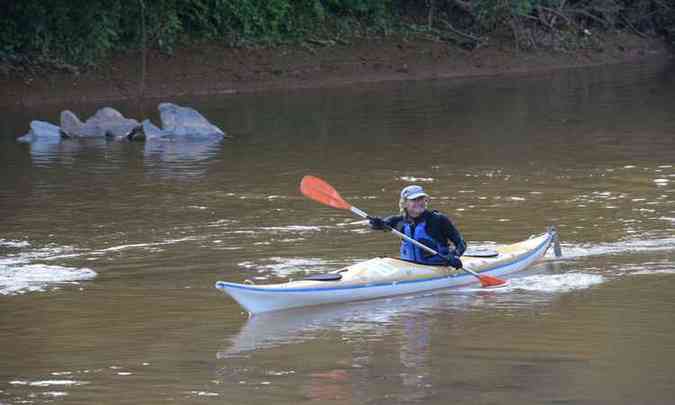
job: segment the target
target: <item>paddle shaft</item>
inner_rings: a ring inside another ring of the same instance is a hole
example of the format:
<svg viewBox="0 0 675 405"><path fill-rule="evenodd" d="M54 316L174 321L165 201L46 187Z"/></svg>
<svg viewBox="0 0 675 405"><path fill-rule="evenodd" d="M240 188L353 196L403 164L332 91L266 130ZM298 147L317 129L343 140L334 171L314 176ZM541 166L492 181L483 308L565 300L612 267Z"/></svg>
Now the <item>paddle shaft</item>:
<svg viewBox="0 0 675 405"><path fill-rule="evenodd" d="M430 253L434 255L438 255L444 258L446 258L433 249L423 244L399 231L385 224L385 227L393 233L401 238ZM363 211L353 206L349 208L351 212L363 218L370 219L372 218L369 215ZM479 274L471 270L464 268L461 269L479 278L481 277Z"/></svg>

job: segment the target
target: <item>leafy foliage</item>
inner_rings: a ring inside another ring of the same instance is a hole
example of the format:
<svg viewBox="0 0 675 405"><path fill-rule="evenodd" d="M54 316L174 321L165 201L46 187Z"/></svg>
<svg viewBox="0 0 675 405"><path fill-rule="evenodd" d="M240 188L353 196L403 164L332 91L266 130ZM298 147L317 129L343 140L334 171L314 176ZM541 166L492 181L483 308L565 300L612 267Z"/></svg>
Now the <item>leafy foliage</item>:
<svg viewBox="0 0 675 405"><path fill-rule="evenodd" d="M664 35L675 43L675 6L668 0L260 0L8 0L0 2L0 60L36 63L47 61L80 65L91 65L101 61L109 52L142 47L144 25L146 45L170 53L181 43L206 40L233 46L262 44L273 45L289 41L299 41L323 35L367 35L384 33L413 26L444 32L477 42L497 33L512 32L515 43L536 45L543 30L558 38L572 37L574 33L589 28L609 30L624 29L646 36ZM141 15L145 16L145 24L141 24Z"/></svg>

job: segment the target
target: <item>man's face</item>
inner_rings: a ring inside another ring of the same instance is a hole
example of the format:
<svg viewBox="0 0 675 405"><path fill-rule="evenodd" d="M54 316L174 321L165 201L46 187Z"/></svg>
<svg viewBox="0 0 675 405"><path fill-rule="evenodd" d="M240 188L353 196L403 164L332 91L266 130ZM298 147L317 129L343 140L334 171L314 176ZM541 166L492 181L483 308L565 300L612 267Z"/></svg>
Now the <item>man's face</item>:
<svg viewBox="0 0 675 405"><path fill-rule="evenodd" d="M422 214L426 210L428 198L424 196L422 196L415 199L407 200L406 204L406 208L407 212L410 217L415 218Z"/></svg>

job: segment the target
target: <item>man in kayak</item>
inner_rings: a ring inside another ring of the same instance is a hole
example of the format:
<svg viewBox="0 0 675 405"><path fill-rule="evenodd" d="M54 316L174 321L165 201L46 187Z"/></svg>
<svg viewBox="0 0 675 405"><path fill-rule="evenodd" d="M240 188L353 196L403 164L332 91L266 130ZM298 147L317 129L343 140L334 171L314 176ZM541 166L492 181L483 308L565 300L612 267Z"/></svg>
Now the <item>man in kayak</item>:
<svg viewBox="0 0 675 405"><path fill-rule="evenodd" d="M395 229L402 233L431 248L441 254L433 255L405 240L401 240L400 259L430 265L448 264L455 268L463 268L460 257L466 249L466 244L462 236L448 217L435 210L431 211L427 209L429 197L422 187L417 185L411 185L402 189L399 202L400 215L392 215L383 219L379 217L371 217L369 224L372 229L383 230ZM453 243L454 249L450 250L448 240Z"/></svg>

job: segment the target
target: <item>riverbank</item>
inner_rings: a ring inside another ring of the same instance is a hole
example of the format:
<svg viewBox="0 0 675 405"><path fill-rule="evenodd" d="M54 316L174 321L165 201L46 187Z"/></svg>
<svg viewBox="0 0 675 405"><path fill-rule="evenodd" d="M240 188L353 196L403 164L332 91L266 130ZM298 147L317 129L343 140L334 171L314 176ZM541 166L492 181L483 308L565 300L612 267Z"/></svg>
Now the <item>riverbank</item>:
<svg viewBox="0 0 675 405"><path fill-rule="evenodd" d="M387 37L363 39L346 44L313 42L301 45L270 48L232 48L210 45L179 49L171 56L152 50L148 52L144 81L141 55L137 52L118 55L94 69L82 72L67 66L61 71L32 69L6 71L0 78L0 106L31 106L52 103L82 102L91 103L134 99L140 96L168 100L174 97L190 95L212 95L303 88L317 88L386 81L434 79L533 72L564 68L671 58L673 53L662 40L622 33L606 34L592 46L571 51L519 51L510 46L493 45L467 50L441 41Z"/></svg>

